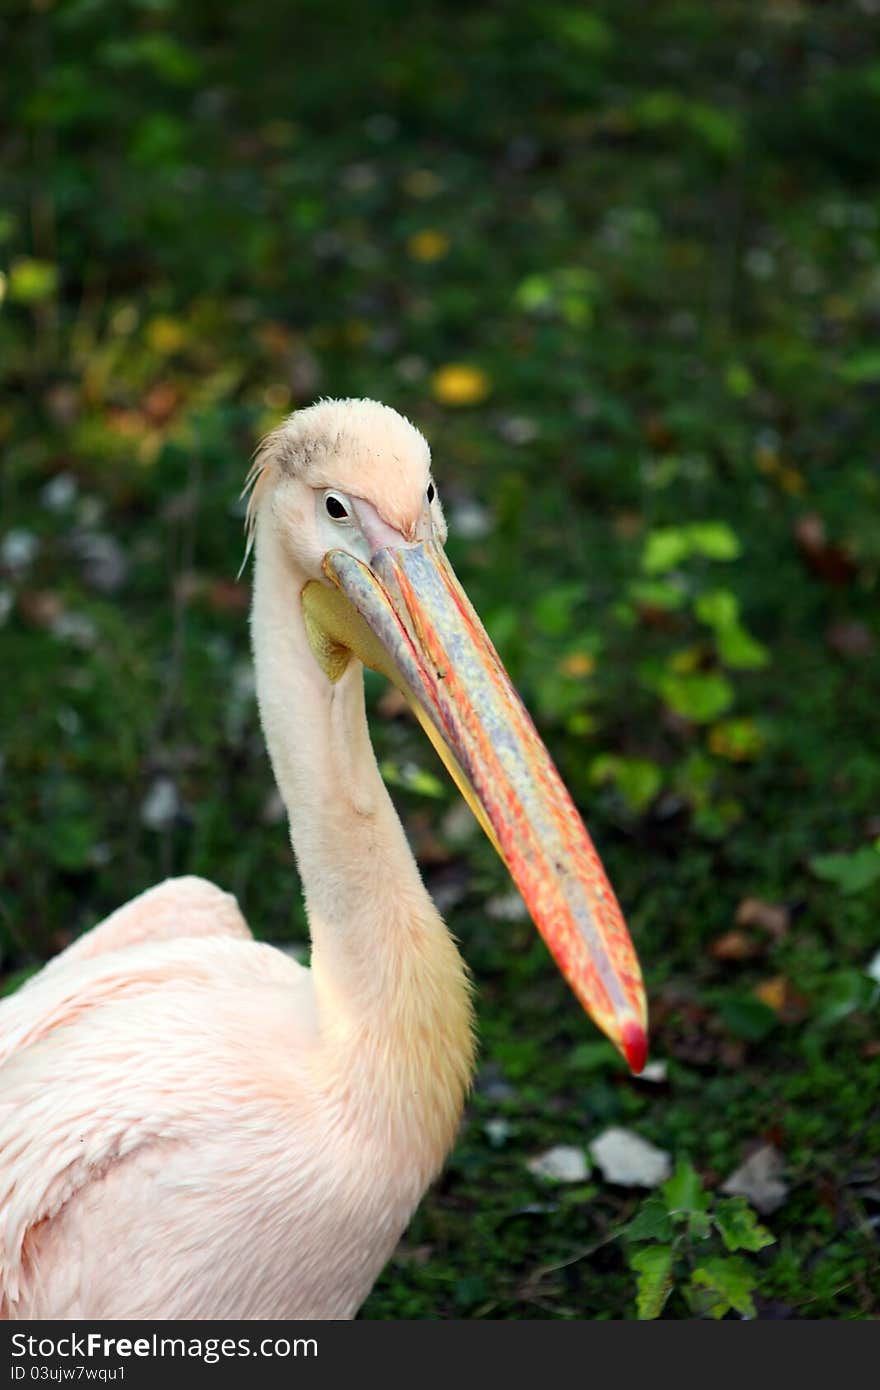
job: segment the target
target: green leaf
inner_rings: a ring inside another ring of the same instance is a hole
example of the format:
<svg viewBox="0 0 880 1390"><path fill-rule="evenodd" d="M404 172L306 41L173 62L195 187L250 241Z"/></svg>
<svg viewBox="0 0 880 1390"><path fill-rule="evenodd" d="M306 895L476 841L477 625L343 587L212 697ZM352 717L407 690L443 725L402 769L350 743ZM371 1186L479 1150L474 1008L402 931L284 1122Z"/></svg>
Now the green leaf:
<svg viewBox="0 0 880 1390"><path fill-rule="evenodd" d="M593 760L590 769L590 779L595 784L611 781L617 786L623 798L631 809L637 813L644 811L661 789L663 778L662 771L656 764L646 759L626 758L611 754L603 754Z"/></svg>
<svg viewBox="0 0 880 1390"><path fill-rule="evenodd" d="M669 708L684 718L700 723L712 722L729 709L734 700L734 692L730 683L724 675L718 672L696 672L684 674L667 670L662 673L657 683L660 696Z"/></svg>
<svg viewBox="0 0 880 1390"><path fill-rule="evenodd" d="M732 1309L747 1317L754 1317L755 1310L751 1295L755 1284L753 1272L743 1259L715 1257L705 1260L692 1272L691 1285L697 1304L707 1316L719 1319Z"/></svg>
<svg viewBox="0 0 880 1390"><path fill-rule="evenodd" d="M678 566L691 552L691 546L687 531L683 528L657 528L648 535L642 557L642 567L645 572L652 575L664 573Z"/></svg>
<svg viewBox="0 0 880 1390"><path fill-rule="evenodd" d="M735 1036L750 1042L760 1042L770 1034L777 1025L777 1018L772 1009L755 997L732 995L719 999L717 1005L718 1012L726 1028Z"/></svg>
<svg viewBox="0 0 880 1390"><path fill-rule="evenodd" d="M858 1009L867 1006L871 992L869 979L862 971L851 968L844 968L833 973L826 982L814 1020L815 1025L827 1027L837 1023Z"/></svg>
<svg viewBox="0 0 880 1390"><path fill-rule="evenodd" d="M701 102L689 102L687 113L687 123L692 131L711 153L723 159L732 158L743 146L743 134L741 121L738 115Z"/></svg>
<svg viewBox="0 0 880 1390"><path fill-rule="evenodd" d="M706 1211L710 1198L703 1191L700 1177L688 1160L679 1160L673 1175L661 1186L660 1190L668 1211L686 1213Z"/></svg>
<svg viewBox="0 0 880 1390"><path fill-rule="evenodd" d="M751 395L755 388L755 382L752 372L746 364L735 360L729 364L725 373L725 383L729 392L738 399L742 399Z"/></svg>
<svg viewBox="0 0 880 1390"><path fill-rule="evenodd" d="M740 1196L718 1200L714 1212L714 1219L725 1246L730 1251L743 1250L756 1251L775 1242L775 1238L769 1230L759 1222L754 1212L745 1198Z"/></svg>
<svg viewBox="0 0 880 1390"><path fill-rule="evenodd" d="M728 561L737 558L741 552L741 546L737 536L730 526L723 522L704 522L691 524L687 529L692 549L710 559Z"/></svg>
<svg viewBox="0 0 880 1390"><path fill-rule="evenodd" d="M597 1197L600 1190L598 1184L588 1184L575 1187L566 1187L561 1190L559 1200L566 1206L578 1206L592 1203Z"/></svg>
<svg viewBox="0 0 880 1390"><path fill-rule="evenodd" d="M399 764L387 758L380 765L380 771L386 783L390 785L400 787L415 794L441 800L447 792L444 784L431 772L412 763Z"/></svg>
<svg viewBox="0 0 880 1390"><path fill-rule="evenodd" d="M559 38L579 51L581 55L597 56L603 54L614 45L614 31L605 20L585 9L564 7L560 7L550 12L548 17Z"/></svg>
<svg viewBox="0 0 880 1390"><path fill-rule="evenodd" d="M816 856L810 860L810 867L817 877L836 884L843 894L848 895L860 893L880 880L880 851L876 845L863 847L851 853L834 853Z"/></svg>
<svg viewBox="0 0 880 1390"><path fill-rule="evenodd" d="M480 1274L463 1276L456 1284L453 1293L454 1301L459 1308L471 1308L483 1301L487 1295L487 1286L484 1279Z"/></svg>
<svg viewBox="0 0 880 1390"><path fill-rule="evenodd" d="M727 628L738 621L740 608L739 601L735 594L725 589L715 589L703 593L697 599L694 606L694 612L698 619L716 630Z"/></svg>
<svg viewBox="0 0 880 1390"><path fill-rule="evenodd" d="M664 1203L659 1197L651 1196L643 1201L637 1212L627 1225L623 1227L621 1234L630 1241L654 1241L669 1242L673 1236L673 1227Z"/></svg>
<svg viewBox="0 0 880 1390"><path fill-rule="evenodd" d="M838 369L839 376L848 384L855 385L869 384L880 381L880 348L868 348L854 354L841 363Z"/></svg>
<svg viewBox="0 0 880 1390"><path fill-rule="evenodd" d="M766 648L748 633L746 629L738 623L733 623L716 631L716 637L720 659L727 666L733 669L760 669L768 663L769 655Z"/></svg>
<svg viewBox="0 0 880 1390"><path fill-rule="evenodd" d="M653 608L669 611L680 610L687 596L683 587L667 580L644 580L633 583L630 587L630 596L634 602L649 608Z"/></svg>
<svg viewBox="0 0 880 1390"><path fill-rule="evenodd" d="M542 593L532 606L532 614L535 622L541 631L550 636L563 635L571 629L573 611L576 605L584 596L584 586L578 582L554 586Z"/></svg>
<svg viewBox="0 0 880 1390"><path fill-rule="evenodd" d="M725 665L737 669L756 669L767 664L768 658L767 650L747 632L739 620L740 603L736 595L725 589L714 589L700 595L694 605L695 616L712 628L715 634L720 656Z"/></svg>
<svg viewBox="0 0 880 1390"><path fill-rule="evenodd" d="M658 1317L673 1287L672 1267L673 1263L673 1248L668 1245L653 1245L639 1250L630 1257L630 1267L637 1273L637 1315L640 1320L650 1320Z"/></svg>
<svg viewBox="0 0 880 1390"><path fill-rule="evenodd" d="M704 1240L711 1234L711 1219L705 1212L695 1211L690 1213L687 1225L689 1237L694 1240Z"/></svg>
<svg viewBox="0 0 880 1390"><path fill-rule="evenodd" d="M57 291L59 279L58 268L53 263L33 258L20 258L13 263L10 269L8 279L8 293L10 299L25 304L36 304L51 298Z"/></svg>
<svg viewBox="0 0 880 1390"><path fill-rule="evenodd" d="M576 1071L589 1073L607 1069L625 1071L626 1066L618 1051L611 1043L604 1040L597 1040L582 1043L576 1046L569 1055L568 1062L569 1068Z"/></svg>
<svg viewBox="0 0 880 1390"><path fill-rule="evenodd" d="M544 316L556 315L564 319L573 328L584 328L592 321L595 300L601 284L597 276L583 267L560 267L546 272L528 276L518 286L514 296L517 306L527 312Z"/></svg>

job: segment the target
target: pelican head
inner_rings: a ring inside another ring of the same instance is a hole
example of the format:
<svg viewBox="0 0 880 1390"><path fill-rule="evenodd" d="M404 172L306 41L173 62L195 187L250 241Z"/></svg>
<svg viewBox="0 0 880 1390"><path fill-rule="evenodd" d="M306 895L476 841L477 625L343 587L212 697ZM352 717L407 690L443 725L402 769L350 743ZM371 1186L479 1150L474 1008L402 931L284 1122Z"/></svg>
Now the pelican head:
<svg viewBox="0 0 880 1390"><path fill-rule="evenodd" d="M388 677L403 693L512 876L561 971L588 1013L638 1073L646 1058L646 1006L639 965L615 895L581 819L481 623L445 557L446 527L427 443L419 431L393 409L369 400L324 401L294 414L262 444L250 475L249 534L263 500L303 583L300 598L311 648L328 681L337 682L353 657Z"/></svg>

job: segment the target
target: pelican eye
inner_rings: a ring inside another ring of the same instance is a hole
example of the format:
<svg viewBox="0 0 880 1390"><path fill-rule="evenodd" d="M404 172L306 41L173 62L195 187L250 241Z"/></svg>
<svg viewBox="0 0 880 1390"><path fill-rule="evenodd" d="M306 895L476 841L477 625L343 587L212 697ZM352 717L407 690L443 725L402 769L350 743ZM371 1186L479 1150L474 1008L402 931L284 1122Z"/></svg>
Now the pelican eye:
<svg viewBox="0 0 880 1390"><path fill-rule="evenodd" d="M435 488L433 482L428 484L427 493L427 499L429 503L433 502L435 495Z"/></svg>
<svg viewBox="0 0 880 1390"><path fill-rule="evenodd" d="M325 498L325 507L328 514L331 518L338 521L349 519L349 510L339 497L332 493L328 493Z"/></svg>

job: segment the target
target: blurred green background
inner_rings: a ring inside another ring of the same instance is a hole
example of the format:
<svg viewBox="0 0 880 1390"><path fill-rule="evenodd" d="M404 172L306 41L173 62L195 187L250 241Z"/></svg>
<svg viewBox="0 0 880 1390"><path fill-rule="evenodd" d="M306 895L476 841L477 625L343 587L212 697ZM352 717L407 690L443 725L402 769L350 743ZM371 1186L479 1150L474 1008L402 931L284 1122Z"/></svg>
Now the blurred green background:
<svg viewBox="0 0 880 1390"><path fill-rule="evenodd" d="M370 1317L629 1317L635 1311L634 1242L616 1238L642 1193L575 1162L567 1183L533 1173L527 1163L559 1143L584 1152L604 1129L622 1126L694 1168L689 1210L700 1211L755 1149L779 1172L776 1195L751 1191L775 1242L735 1258L758 1317L868 1317L880 1314L880 1029L880 769L878 755L880 516L880 8L875 0L564 3L214 3L192 0L36 0L3 6L0 157L0 439L3 453L0 564L3 820L0 945L6 987L127 898L167 874L199 872L234 892L259 936L303 944L307 926L256 715L248 647L239 492L255 442L289 411L322 395L372 395L407 413L428 434L450 526L449 553L584 812L631 923L651 993L653 1080L632 1081L579 1011L423 739L376 679L368 678L376 748L427 879L478 980L482 1067L458 1146L363 1312ZM667 1317L690 1317L705 1232L695 1218L676 1234ZM661 1223L644 1235L669 1248Z"/></svg>

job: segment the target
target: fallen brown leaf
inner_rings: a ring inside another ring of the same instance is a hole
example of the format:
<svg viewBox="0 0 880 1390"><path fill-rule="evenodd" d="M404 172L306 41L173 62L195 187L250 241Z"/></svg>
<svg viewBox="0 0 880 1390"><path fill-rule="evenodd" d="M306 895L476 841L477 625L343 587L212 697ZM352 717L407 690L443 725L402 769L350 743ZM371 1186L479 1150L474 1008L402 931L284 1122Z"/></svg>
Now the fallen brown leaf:
<svg viewBox="0 0 880 1390"><path fill-rule="evenodd" d="M857 567L854 559L843 547L828 540L826 525L822 517L816 513L808 513L799 518L794 527L795 539L803 559L814 574L831 584L842 585L850 582L855 575Z"/></svg>
<svg viewBox="0 0 880 1390"><path fill-rule="evenodd" d="M744 932L736 930L730 930L717 938L712 942L709 948L710 955L717 960L728 962L747 961L762 953L763 946Z"/></svg>
<svg viewBox="0 0 880 1390"><path fill-rule="evenodd" d="M647 417L643 422L643 430L645 437L652 448L664 452L671 450L674 444L674 437L669 427L661 416L655 414Z"/></svg>
<svg viewBox="0 0 880 1390"><path fill-rule="evenodd" d="M755 927L765 932L774 940L778 940L785 936L789 928L790 916L788 908L783 905L769 903L759 898L749 897L742 900L738 905L735 916L735 922L738 927Z"/></svg>
<svg viewBox="0 0 880 1390"><path fill-rule="evenodd" d="M871 630L865 623L854 620L840 620L829 626L825 634L827 644L836 654L846 658L858 659L870 655L874 646L874 640Z"/></svg>
<svg viewBox="0 0 880 1390"><path fill-rule="evenodd" d="M730 1175L722 1186L721 1191L726 1194L744 1196L763 1215L769 1215L783 1205L788 1195L788 1186L783 1179L784 1161L781 1153L772 1144L764 1144L756 1150Z"/></svg>
<svg viewBox="0 0 880 1390"><path fill-rule="evenodd" d="M56 592L49 590L25 590L18 595L18 608L21 615L26 622L34 627L47 628L57 622L64 610L62 599Z"/></svg>
<svg viewBox="0 0 880 1390"><path fill-rule="evenodd" d="M654 605L641 603L636 605L639 622L644 628L661 631L674 631L682 626L680 616L673 612Z"/></svg>

